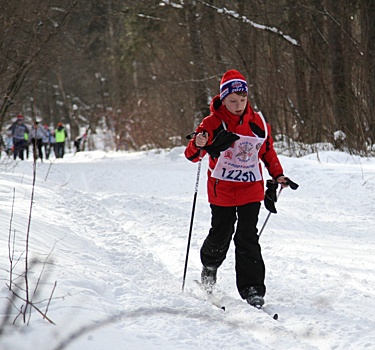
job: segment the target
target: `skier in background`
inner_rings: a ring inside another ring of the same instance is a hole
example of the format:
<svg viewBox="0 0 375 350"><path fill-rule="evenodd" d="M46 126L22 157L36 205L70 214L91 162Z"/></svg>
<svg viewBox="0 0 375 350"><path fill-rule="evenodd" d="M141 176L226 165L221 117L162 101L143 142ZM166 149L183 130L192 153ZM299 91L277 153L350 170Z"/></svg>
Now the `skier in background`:
<svg viewBox="0 0 375 350"><path fill-rule="evenodd" d="M35 120L34 125L31 129L29 137L30 137L30 142L33 148L34 160L35 160L39 157L43 162L43 154L42 149L43 143L43 139L47 137L47 133L42 125L37 121L36 122Z"/></svg>
<svg viewBox="0 0 375 350"><path fill-rule="evenodd" d="M10 129L12 133L13 140L14 150L13 154L14 160L18 157L22 160L24 160L24 151L27 147L28 137L29 131L27 127L24 123L24 119L22 115L19 115L16 120L12 125Z"/></svg>
<svg viewBox="0 0 375 350"><path fill-rule="evenodd" d="M13 139L11 130L7 130L5 138L5 151L8 157L10 157L13 153L14 146L13 143Z"/></svg>
<svg viewBox="0 0 375 350"><path fill-rule="evenodd" d="M0 135L0 160L1 158L2 150L5 149L6 151L6 145L3 139L2 135Z"/></svg>
<svg viewBox="0 0 375 350"><path fill-rule="evenodd" d="M48 160L50 155L51 145L51 137L52 135L47 124L44 124L43 128L44 126L45 133L43 137L42 143L44 150L46 159Z"/></svg>
<svg viewBox="0 0 375 350"><path fill-rule="evenodd" d="M55 156L56 154L56 158L63 158L65 153L65 142L67 137L67 133L61 122L57 124L59 125L58 126L57 129L56 129L54 134L56 143L55 150L56 148Z"/></svg>

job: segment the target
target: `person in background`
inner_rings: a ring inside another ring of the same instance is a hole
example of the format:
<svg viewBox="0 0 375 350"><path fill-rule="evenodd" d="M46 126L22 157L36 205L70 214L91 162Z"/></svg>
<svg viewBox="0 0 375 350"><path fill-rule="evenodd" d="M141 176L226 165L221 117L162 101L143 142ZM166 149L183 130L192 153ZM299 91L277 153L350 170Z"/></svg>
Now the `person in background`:
<svg viewBox="0 0 375 350"><path fill-rule="evenodd" d="M45 133L43 137L42 143L44 150L46 159L48 160L50 155L51 145L51 132L47 124L45 124L43 125L45 132Z"/></svg>
<svg viewBox="0 0 375 350"><path fill-rule="evenodd" d="M55 156L55 158L57 153L56 150L56 142L54 134L54 132L51 132L50 141L50 154L51 156L51 151L53 151L53 153Z"/></svg>
<svg viewBox="0 0 375 350"><path fill-rule="evenodd" d="M43 138L47 138L47 133L42 125L40 125L38 121L34 121L34 125L31 129L29 137L30 137L30 142L33 148L34 160L37 160L38 156L43 162L43 154L42 150L43 142Z"/></svg>
<svg viewBox="0 0 375 350"><path fill-rule="evenodd" d="M13 153L14 146L13 143L13 139L11 130L7 130L5 138L5 151L8 157L10 157Z"/></svg>
<svg viewBox="0 0 375 350"><path fill-rule="evenodd" d="M0 135L0 160L1 158L2 150L7 148L6 147L6 146L3 139L2 135Z"/></svg>
<svg viewBox="0 0 375 350"><path fill-rule="evenodd" d="M13 140L14 150L13 154L14 160L18 157L22 160L24 160L24 151L27 147L27 143L29 131L27 127L24 123L24 119L22 115L19 115L16 120L12 125L10 129L12 133Z"/></svg>
<svg viewBox="0 0 375 350"><path fill-rule="evenodd" d="M81 151L85 149L84 148L87 138L87 134L85 132L82 136L78 136L75 140L74 142L75 150L76 153Z"/></svg>
<svg viewBox="0 0 375 350"><path fill-rule="evenodd" d="M30 146L29 134L27 133L24 134L25 143L26 159L29 159L29 144Z"/></svg>
<svg viewBox="0 0 375 350"><path fill-rule="evenodd" d="M56 158L62 158L64 157L65 149L65 142L67 137L67 133L61 122L59 123L58 124L57 128L55 131L56 151Z"/></svg>
<svg viewBox="0 0 375 350"><path fill-rule="evenodd" d="M264 198L264 183L260 161L261 159L275 183L281 183L283 187L288 187L288 179L284 176L282 167L274 149L270 126L266 122L261 114L254 112L248 101L248 87L245 77L236 70L229 70L223 75L220 85L220 94L214 97L210 105L210 115L204 118L191 137L185 151L186 158L193 162L199 162L206 153L210 154L207 185L208 197L211 209L211 227L208 234L201 247L200 254L202 264L201 283L209 293L216 283L217 271L225 259L233 236L235 247L235 264L237 289L242 299L252 306L259 308L263 307L266 290L265 283L265 266L262 256L257 227L261 203Z"/></svg>

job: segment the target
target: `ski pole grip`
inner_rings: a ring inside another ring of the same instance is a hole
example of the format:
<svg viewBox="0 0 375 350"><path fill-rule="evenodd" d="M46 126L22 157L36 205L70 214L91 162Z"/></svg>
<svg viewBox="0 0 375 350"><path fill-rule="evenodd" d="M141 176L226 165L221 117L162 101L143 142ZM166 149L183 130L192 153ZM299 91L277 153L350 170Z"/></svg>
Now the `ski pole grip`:
<svg viewBox="0 0 375 350"><path fill-rule="evenodd" d="M193 132L189 133L187 136L186 134L186 139L190 140L194 138L197 134L197 132Z"/></svg>
<svg viewBox="0 0 375 350"><path fill-rule="evenodd" d="M190 140L193 139L197 134L198 136L198 132L194 132L196 131L192 132L187 135L186 134L186 139ZM205 135L206 135L206 131L203 131L202 134Z"/></svg>
<svg viewBox="0 0 375 350"><path fill-rule="evenodd" d="M299 185L291 180L292 179L286 178L287 179L287 183L292 190L296 190L299 186Z"/></svg>

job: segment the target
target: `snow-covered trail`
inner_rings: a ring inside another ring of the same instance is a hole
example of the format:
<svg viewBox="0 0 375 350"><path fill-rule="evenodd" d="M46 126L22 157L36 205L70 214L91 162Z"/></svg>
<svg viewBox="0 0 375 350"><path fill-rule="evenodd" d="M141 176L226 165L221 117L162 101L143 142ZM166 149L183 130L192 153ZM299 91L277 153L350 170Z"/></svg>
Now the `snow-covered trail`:
<svg viewBox="0 0 375 350"><path fill-rule="evenodd" d="M70 333L85 325L96 325L107 318L122 315L111 324L86 334L71 344L67 349L102 349L107 345L127 349L372 349L375 343L373 309L375 296L373 219L375 176L375 161L368 161L333 152L320 154L321 163L317 162L316 155L299 159L280 157L287 175L300 184L298 191L284 190L277 204L278 214L272 215L261 238L267 270L267 308L281 316L277 322L261 311L253 309L240 299L235 288L233 246L219 271L218 290L226 307L225 313L207 303L192 281L200 275L199 248L209 228L210 214L206 198L206 162L203 161L185 291L180 293L197 166L184 160L182 147L170 151L122 154L108 154L100 152L82 153L48 164L38 165L38 177L32 225L32 249L45 255L51 253L53 264L49 275L58 282L57 294L60 298L53 301L49 313L58 326L47 325L36 316L25 334L32 342L32 348L18 343L11 336L7 336L4 349L52 349ZM9 198L13 184L22 182L22 186L16 190L16 199L22 197L25 203L17 202L17 215L27 216L27 202L31 180L31 162L18 163L14 171L3 173L1 196L2 227L9 227ZM262 208L259 223L260 228L268 212ZM6 266L6 260L2 254L1 267Z"/></svg>
<svg viewBox="0 0 375 350"><path fill-rule="evenodd" d="M181 281L192 195L188 192L184 201L183 194L184 170L168 158L164 161L157 156L155 160L142 158L128 161L113 162L100 168L100 173L96 172L94 177L88 170L76 174L74 165L67 167L62 175L69 178L69 183L64 191L65 206L79 208L69 214L72 230L89 241L90 246L100 247L110 259L102 261L103 252L98 255L101 259L95 259L92 254L84 254L83 258L91 260L95 271L95 279L89 287L116 304L115 309L109 305L108 315L141 309L145 309L145 315L123 323L129 333L139 334L148 339L156 334L152 347L158 344L158 338L174 342L170 345L171 349L182 347L187 339L195 339L187 348L204 348L217 341L218 334L221 334L220 344L228 348L238 348L233 342L233 337L237 335L240 339L244 330L236 326L243 323L245 328L253 326L253 317L269 318L264 314L257 315L240 300L236 300L223 325L222 314L210 305L199 300L200 294L191 286L186 288L185 294L181 295ZM197 252L203 236L195 239L195 261L196 269L192 269L199 277L200 265ZM254 338L241 342L245 347L254 346ZM160 323L159 318L165 314L170 316L168 321ZM212 324L219 329L207 332L206 327ZM190 329L184 330L187 320L192 323ZM161 166L165 171L160 174L160 160L168 167ZM263 340L262 327L258 326L259 337ZM167 186L160 187L160 176ZM203 203L204 211L209 215L206 203ZM94 287L99 281L106 286ZM229 327L222 335L219 330ZM158 170L144 170L149 166ZM87 280L81 286L87 289ZM113 292L108 295L104 292L109 289ZM159 347L166 348L164 341ZM114 177L122 181L113 181ZM80 286L78 280L75 285Z"/></svg>
<svg viewBox="0 0 375 350"><path fill-rule="evenodd" d="M374 162L343 154L327 152L320 155L321 163L318 164L316 154L296 161L288 158L282 158L284 167L297 177L301 186L295 193L285 192L279 202L280 216L269 226L269 234L275 233L270 248L273 256L268 259L269 279L275 272L282 273L281 288L277 288L276 299L287 307L295 310L288 317L288 327L309 339L321 339L320 349L362 349L375 348L375 320L372 314L375 306L374 297L374 276L375 260L373 256L375 245L373 230L375 223L373 212L375 205L374 187L375 183Z"/></svg>

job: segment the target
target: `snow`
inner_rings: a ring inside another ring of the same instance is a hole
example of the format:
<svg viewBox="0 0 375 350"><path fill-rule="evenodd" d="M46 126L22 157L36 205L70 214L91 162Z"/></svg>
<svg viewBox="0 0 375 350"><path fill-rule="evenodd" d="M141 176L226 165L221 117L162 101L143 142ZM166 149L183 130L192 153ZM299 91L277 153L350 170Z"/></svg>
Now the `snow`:
<svg viewBox="0 0 375 350"><path fill-rule="evenodd" d="M211 5L206 4L206 6L216 9L217 12L242 21L242 22L250 25L257 29L262 30L268 31L280 36L290 44L297 46L299 46L300 45L298 41L290 36L285 34L279 29L275 27L272 27L261 24L259 24L251 20L250 20L245 16L240 16L240 14L232 10L228 10L226 7L221 8Z"/></svg>
<svg viewBox="0 0 375 350"><path fill-rule="evenodd" d="M101 349L200 350L229 349L375 349L375 262L374 256L375 159L361 158L338 152L327 151L298 158L280 157L286 174L300 185L299 190L283 189L277 204L278 213L271 216L260 238L267 271L266 311L279 314L279 321L241 301L235 287L233 243L218 275L217 295L225 306L224 312L211 304L193 281L200 277L199 249L209 229L210 214L206 193L207 158L203 160L198 193L185 290L181 291L186 249L198 165L184 159L182 147L170 150L129 153L82 152L49 162L37 163L35 189L30 228L30 258L42 262L32 266L29 276L32 292L38 279L43 272L34 301L45 312L55 281L56 287L46 315L56 324L50 324L33 310L28 327L18 317L15 325L11 325L18 313L11 307L10 325L2 326L6 306L11 296L6 285L9 281L8 232L15 233L15 272L21 273L24 265L24 247L29 217L33 174L33 161L16 162L2 157L0 183L0 246L1 285L0 290L0 324L3 328L0 343L1 350ZM259 223L260 229L268 213L262 206ZM14 300L19 308L22 302Z"/></svg>

